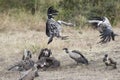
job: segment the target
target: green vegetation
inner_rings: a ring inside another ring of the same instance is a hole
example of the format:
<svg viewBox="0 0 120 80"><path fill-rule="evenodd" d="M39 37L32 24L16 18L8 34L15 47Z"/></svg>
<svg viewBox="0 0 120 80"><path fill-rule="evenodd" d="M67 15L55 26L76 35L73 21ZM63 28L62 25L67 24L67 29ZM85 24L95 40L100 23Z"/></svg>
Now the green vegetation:
<svg viewBox="0 0 120 80"><path fill-rule="evenodd" d="M85 19L80 17L82 16L88 19L89 18L97 16L106 16L110 19L112 23L114 23L120 19L119 15L120 13L120 7L119 3L120 5L120 0L61 0L59 4L60 4L60 6L64 9L62 10L63 18L68 20L69 19L67 18L72 19L74 18L74 20L76 16L77 17L76 21L78 21L82 19Z"/></svg>
<svg viewBox="0 0 120 80"><path fill-rule="evenodd" d="M0 0L0 13L6 13L6 12L13 15L16 14L21 13L19 12L24 12L30 14L32 11L32 9L35 9L35 14L41 15L43 20L47 19L46 18L46 13L47 9L49 6L53 6L58 9L60 13L56 18L57 19L59 19L72 22L77 23L77 25L81 25L80 26L84 25L85 21L90 18L96 16L106 16L111 20L112 24L116 24L120 19L120 0Z"/></svg>

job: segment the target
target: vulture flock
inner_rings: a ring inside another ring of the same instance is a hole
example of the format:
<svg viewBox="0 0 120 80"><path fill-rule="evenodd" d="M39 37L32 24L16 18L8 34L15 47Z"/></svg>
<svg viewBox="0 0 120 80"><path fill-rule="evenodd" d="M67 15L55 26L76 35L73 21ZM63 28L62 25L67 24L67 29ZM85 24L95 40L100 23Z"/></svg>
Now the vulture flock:
<svg viewBox="0 0 120 80"><path fill-rule="evenodd" d="M34 80L34 78L39 76L38 71L40 70L44 70L42 71L52 68L52 69L59 68L60 66L60 61L55 58L56 57L51 57L52 53L52 51L50 49L46 48L42 49L41 50L38 57L37 61L35 61L32 59L32 55L31 51L25 49L23 53L23 57L22 57L21 61L18 62L13 65L9 68L8 67L8 71L15 70L20 71L24 71L24 73L20 78L19 80ZM52 6L48 8L47 14L48 18L46 24L46 35L49 37L47 45L48 44L49 44L53 41L54 37L56 37L61 39L65 39L68 37L66 36L62 36L61 33L62 29L62 25L70 26L74 26L76 25L72 23L68 23L64 21L58 20L57 22L54 18L54 16L58 15L58 11L54 9L54 7ZM112 41L110 40L115 40L115 36L119 36L113 32L112 27L107 17L94 17L91 19L89 19L87 23L88 23L94 26L94 28L98 30L100 33L100 37L101 41L98 43L106 43ZM78 66L79 62L81 64L85 64L87 67L90 64L88 60L80 51L76 50L68 50L68 48L63 48L63 49L69 56L69 57L75 61ZM105 64L106 68L109 66L110 66L114 69L118 68L117 67L117 62L113 60L113 59L108 56L108 54L105 54L103 57L103 63Z"/></svg>
<svg viewBox="0 0 120 80"><path fill-rule="evenodd" d="M21 80L34 80L34 78L39 76L38 71L39 70L43 70L44 71L48 69L54 68L54 69L59 67L60 65L60 60L59 62L56 58L52 57L51 58L52 53L50 49L46 48L45 49L41 49L41 50L38 57L37 61L35 61L32 59L32 55L31 51L25 49L23 55L22 59L20 59L22 60L12 65L8 68L8 71L17 71L24 72L20 78L18 79Z"/></svg>
<svg viewBox="0 0 120 80"><path fill-rule="evenodd" d="M62 21L58 20L57 22L54 18L54 15L55 17L58 13L57 9L56 11L52 6L48 8L47 14L48 18L46 24L46 34L49 38L48 43L49 44L52 42L54 37L61 38L62 38L61 32L62 28L62 24L69 26L75 26L75 24L69 23ZM109 21L107 17L93 17L92 19L88 20L88 23L93 25L95 29L96 28L100 33L100 39L101 39L100 43L104 43L109 42L112 40L115 40L115 36L119 36L113 32L112 27L112 26Z"/></svg>

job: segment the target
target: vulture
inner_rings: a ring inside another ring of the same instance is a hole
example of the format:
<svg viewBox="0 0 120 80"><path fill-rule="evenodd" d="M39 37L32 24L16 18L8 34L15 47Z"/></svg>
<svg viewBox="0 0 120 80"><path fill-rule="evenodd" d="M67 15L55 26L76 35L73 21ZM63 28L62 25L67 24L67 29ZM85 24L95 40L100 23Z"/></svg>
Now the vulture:
<svg viewBox="0 0 120 80"><path fill-rule="evenodd" d="M108 57L108 54L105 54L103 60L104 64L105 63L107 69L108 66L112 66L114 70L115 69L117 68L116 64L117 66L117 62L115 62L112 58Z"/></svg>
<svg viewBox="0 0 120 80"><path fill-rule="evenodd" d="M24 75L18 80L34 80L34 78L39 76L37 66L37 64L33 64L35 65L30 69L24 72Z"/></svg>
<svg viewBox="0 0 120 80"><path fill-rule="evenodd" d="M32 66L33 67L35 62L33 60L29 59L25 60L23 60L16 63L8 69L8 71L12 70L23 71L29 70Z"/></svg>
<svg viewBox="0 0 120 80"><path fill-rule="evenodd" d="M64 37L61 36L62 24L64 25L71 26L76 26L74 24L65 22L60 20L56 21L54 18L54 16L58 15L58 11L56 9L55 10L53 6L52 6L48 8L47 13L48 18L46 22L46 35L49 37L48 44L52 42L54 37L55 37L63 39L67 37L68 36Z"/></svg>
<svg viewBox="0 0 120 80"><path fill-rule="evenodd" d="M86 60L85 56L82 55L80 51L76 50L69 51L68 48L63 48L63 51L64 49L66 53L70 55L69 56L77 62L77 64L80 63L88 65L89 64L87 58Z"/></svg>
<svg viewBox="0 0 120 80"><path fill-rule="evenodd" d="M60 61L59 61L53 57L41 57L41 59L40 59L35 63L38 65L38 69L41 68L43 68L45 70L48 68L56 68L60 66Z"/></svg>
<svg viewBox="0 0 120 80"><path fill-rule="evenodd" d="M46 48L42 49L41 50L39 55L38 58L39 59L42 57L50 57L50 56L52 53L50 49Z"/></svg>
<svg viewBox="0 0 120 80"><path fill-rule="evenodd" d="M32 53L28 50L25 49L23 55L22 60L16 63L8 69L8 71L11 70L24 71L28 70L29 69L34 66L34 62L35 63L31 58L32 58Z"/></svg>
<svg viewBox="0 0 120 80"><path fill-rule="evenodd" d="M25 49L23 55L22 60L24 60L32 58L32 54L31 51Z"/></svg>
<svg viewBox="0 0 120 80"><path fill-rule="evenodd" d="M95 17L93 18L89 20L88 19L88 23L92 24L96 30L97 29L100 33L100 37L101 41L98 43L106 43L111 41L112 39L114 41L115 40L115 36L119 36L113 32L111 23L110 22L108 18L106 17Z"/></svg>

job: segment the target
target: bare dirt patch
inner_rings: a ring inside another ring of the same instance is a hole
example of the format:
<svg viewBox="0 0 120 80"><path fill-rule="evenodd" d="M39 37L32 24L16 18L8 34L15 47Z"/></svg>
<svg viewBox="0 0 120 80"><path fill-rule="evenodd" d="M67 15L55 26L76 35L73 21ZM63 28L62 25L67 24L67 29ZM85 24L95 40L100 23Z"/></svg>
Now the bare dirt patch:
<svg viewBox="0 0 120 80"><path fill-rule="evenodd" d="M51 49L53 53L53 56L57 58L61 63L61 67L55 70L41 71L39 71L39 75L41 75L34 80L119 80L120 78L120 36L116 37L116 41L111 41L110 43L104 44L97 44L97 43L99 40L99 34L97 31L91 30L81 30L82 32L82 34L78 33L80 32L76 30L72 30L68 28L65 28L65 29L63 32L64 35L68 35L70 39L66 40L54 39L52 43L49 45L47 45L47 41L48 39L45 34L44 32L37 31L33 30L19 31L12 31L4 32L0 33L0 44L1 42L0 51L0 80L18 80L21 74L19 72L13 71L7 71L7 68L11 65L18 61L20 61L22 57L22 53L25 48L32 50L34 52L33 57L34 60L37 60L37 56L39 55L39 51L42 47L43 48L47 47ZM75 62L61 49L65 47L67 47L72 50L74 49L79 50L87 57L90 63L91 64L87 66L79 64L77 67ZM115 70L105 69L105 65L102 61L103 56L107 53L113 58L117 61L118 65L117 64L118 69ZM114 31L118 34L120 34L120 30L119 28L115 28Z"/></svg>

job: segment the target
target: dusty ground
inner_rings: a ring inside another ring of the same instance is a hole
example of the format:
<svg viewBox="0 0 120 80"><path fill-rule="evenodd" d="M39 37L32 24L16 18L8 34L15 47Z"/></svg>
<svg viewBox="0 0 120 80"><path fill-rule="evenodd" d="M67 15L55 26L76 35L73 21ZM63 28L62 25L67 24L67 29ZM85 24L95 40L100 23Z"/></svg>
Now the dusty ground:
<svg viewBox="0 0 120 80"><path fill-rule="evenodd" d="M53 56L57 58L61 63L61 67L56 70L40 71L39 72L40 77L35 78L35 80L119 80L120 78L120 36L116 37L116 41L112 41L109 43L101 45L96 43L99 41L99 33L96 31L90 29L86 30L81 30L82 33L79 33L79 31L73 30L70 28L65 28L63 32L64 35L68 35L70 39L66 40L54 39L54 41L49 45L46 44L48 39L45 34L44 32L32 30L19 31L15 31L1 32L0 35L0 59L0 80L17 80L19 79L21 75L19 72L13 71L7 71L7 69L8 67L16 62L21 60L22 54L24 49L26 48L31 50L34 52L33 57L34 60L36 60L38 55L41 48L43 48L47 47L51 49L53 53ZM80 50L88 59L90 63L91 64L87 66L83 65L80 65L76 66L74 61L64 52L61 49L65 47L67 47L71 50L76 49L76 50ZM117 64L118 69L115 70L105 69L105 65L102 63L102 59L105 53L108 53L110 57L117 61L118 65ZM120 34L120 28L115 28L114 31L119 34Z"/></svg>

